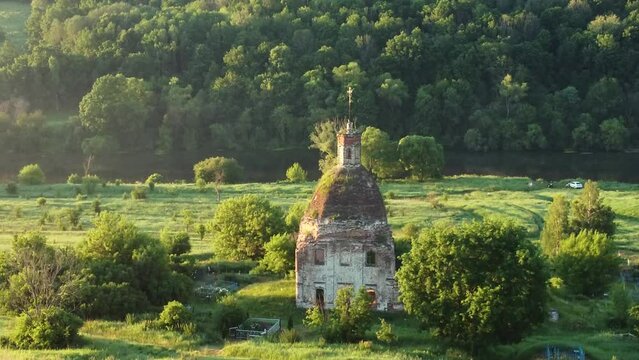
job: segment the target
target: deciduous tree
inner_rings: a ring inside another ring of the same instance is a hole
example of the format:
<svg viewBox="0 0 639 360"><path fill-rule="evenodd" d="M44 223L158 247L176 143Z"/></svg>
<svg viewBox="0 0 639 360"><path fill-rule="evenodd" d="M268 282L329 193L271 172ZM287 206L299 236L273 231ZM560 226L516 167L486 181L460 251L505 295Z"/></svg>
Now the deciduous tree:
<svg viewBox="0 0 639 360"><path fill-rule="evenodd" d="M543 262L535 246L526 239L526 233L523 228L512 223L494 219L481 222L466 223L459 226L440 226L425 230L413 244L411 251L402 257L402 267L398 270L397 277L400 289L400 299L409 313L414 315L425 324L436 329L438 335L474 349L494 343L517 341L536 324L543 320L546 295L546 281L548 277Z"/></svg>

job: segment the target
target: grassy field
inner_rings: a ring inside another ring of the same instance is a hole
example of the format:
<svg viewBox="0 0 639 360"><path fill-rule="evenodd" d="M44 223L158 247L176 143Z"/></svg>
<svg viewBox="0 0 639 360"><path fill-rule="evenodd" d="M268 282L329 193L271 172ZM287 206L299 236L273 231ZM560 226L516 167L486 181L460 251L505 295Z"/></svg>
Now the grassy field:
<svg viewBox="0 0 639 360"><path fill-rule="evenodd" d="M84 343L81 348L58 351L0 351L0 358L176 358L199 359L227 357L274 359L305 359L309 358L348 359L378 358L383 359L470 359L465 352L448 346L420 329L418 322L404 314L377 314L390 320L399 339L395 345L368 344L334 345L320 343L318 335L302 327L303 312L294 306L294 281L248 275L242 270L228 270L216 276L237 278L241 287L235 295L239 304L253 316L276 317L285 321L291 316L296 329L301 331L304 341L294 344L282 344L265 341L233 342L228 343L184 337L168 331L144 330L140 322L87 321L81 331ZM99 186L95 195L77 197L76 185L54 184L37 186L19 186L18 195L7 195L0 184L0 251L7 251L14 234L27 229L41 229L56 245L73 245L82 240L87 229L91 228L93 214L92 203L98 198L102 209L124 214L146 232L156 235L162 228L185 229L187 218L191 218L190 230L197 224L210 221L217 205L214 188L199 189L191 184L160 184L143 200L131 200L129 193L136 185L130 184ZM565 189L560 182L551 190L541 183L530 184L527 178L459 176L426 183L390 182L379 184L388 204L389 219L396 237L401 236L401 229L407 222L427 226L442 222L457 222L497 215L513 219L527 228L532 239L537 240L549 204L554 194L562 193L572 200L580 191ZM615 354L619 360L638 359L639 343L637 339L621 337L606 328L612 310L608 300L585 300L554 296L549 305L561 312L560 322L543 324L519 344L498 347L487 358L533 360L548 343L570 346L583 345L591 359L609 360ZM620 250L635 262L639 261L639 185L603 181L600 185L606 203L612 206L617 214L617 243ZM277 183L225 185L222 189L222 200L244 194L259 194L283 208L310 199L315 183L300 184ZM81 230L61 231L51 219L40 224L44 214L52 215L64 208L82 207ZM193 255L198 259L210 262L211 253L210 238L202 240L192 232ZM194 311L201 313L215 311L215 304L193 303ZM11 318L0 316L0 336L10 330ZM37 197L47 198L46 205L38 206ZM374 329L368 334L374 338Z"/></svg>
<svg viewBox="0 0 639 360"><path fill-rule="evenodd" d="M26 29L26 22L30 12L30 5L24 2L18 1L0 1L0 29L5 33L7 38L15 45L19 47L23 46L26 42L27 38Z"/></svg>

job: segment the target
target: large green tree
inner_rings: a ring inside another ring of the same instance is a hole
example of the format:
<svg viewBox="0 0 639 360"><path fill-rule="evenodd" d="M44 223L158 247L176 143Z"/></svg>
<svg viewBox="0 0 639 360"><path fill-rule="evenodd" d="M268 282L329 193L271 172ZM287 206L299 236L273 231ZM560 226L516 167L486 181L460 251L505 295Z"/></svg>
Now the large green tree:
<svg viewBox="0 0 639 360"><path fill-rule="evenodd" d="M603 204L603 200L600 196L599 189L597 183L592 181L587 181L580 195L573 201L571 210L570 225L571 232L577 233L583 230L594 230L606 234L610 236L614 235L615 229L615 225L614 221L615 215L611 207L607 205Z"/></svg>
<svg viewBox="0 0 639 360"><path fill-rule="evenodd" d="M367 127L362 134L361 143L362 148L361 159L363 165L380 179L391 178L398 175L401 170L398 163L397 144L390 140L389 135L385 132L379 129L372 127Z"/></svg>
<svg viewBox="0 0 639 360"><path fill-rule="evenodd" d="M88 93L82 99L79 105L79 116L83 127L92 133L110 135L117 139L124 146L134 146L138 144L142 136L149 117L149 94L144 80L135 78L126 77L120 73L116 75L106 75L97 79Z"/></svg>
<svg viewBox="0 0 639 360"><path fill-rule="evenodd" d="M567 286L572 292L588 296L597 296L602 294L617 275L621 259L617 256L612 238L603 233L591 230L582 230L577 234L572 234L562 241L559 255L555 258L554 263L557 273L564 281Z"/></svg>
<svg viewBox="0 0 639 360"><path fill-rule="evenodd" d="M86 238L78 247L79 255L85 262L90 274L90 286L86 293L86 297L83 309L87 316L102 316L114 318L123 318L125 314L146 310L149 304L159 306L175 299L182 300L190 294L192 283L189 277L170 270L168 252L160 241L139 231L136 226L122 216L103 210L94 221L94 227L87 232Z"/></svg>
<svg viewBox="0 0 639 360"><path fill-rule="evenodd" d="M414 135L409 135L400 140L398 146L399 160L406 170L412 176L422 181L427 178L436 178L441 177L444 163L444 155L443 148L433 137Z"/></svg>
<svg viewBox="0 0 639 360"><path fill-rule="evenodd" d="M439 226L426 230L413 242L411 251L402 256L402 267L398 270L397 277L400 289L400 299L409 313L414 315L427 326L435 328L438 335L474 349L496 343L519 341L534 325L543 321L546 296L546 281L548 277L537 249L526 237L526 230L510 222L492 219L481 222L464 223L460 226Z"/></svg>
<svg viewBox="0 0 639 360"><path fill-rule="evenodd" d="M223 259L235 260L254 259L261 259L264 255L264 247L271 237L279 233L283 233L285 229L282 210L265 199L254 195L242 195L244 196L229 199L224 201L218 206L210 226L210 231L213 235L213 249L216 256Z"/></svg>

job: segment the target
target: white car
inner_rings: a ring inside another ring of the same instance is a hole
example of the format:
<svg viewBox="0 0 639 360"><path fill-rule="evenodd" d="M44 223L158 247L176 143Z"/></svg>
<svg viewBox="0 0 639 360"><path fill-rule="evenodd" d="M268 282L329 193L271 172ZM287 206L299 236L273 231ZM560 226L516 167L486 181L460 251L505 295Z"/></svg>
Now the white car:
<svg viewBox="0 0 639 360"><path fill-rule="evenodd" d="M566 187L568 187L574 189L581 189L583 188L583 184L581 182L577 181L572 181L568 183L567 182Z"/></svg>

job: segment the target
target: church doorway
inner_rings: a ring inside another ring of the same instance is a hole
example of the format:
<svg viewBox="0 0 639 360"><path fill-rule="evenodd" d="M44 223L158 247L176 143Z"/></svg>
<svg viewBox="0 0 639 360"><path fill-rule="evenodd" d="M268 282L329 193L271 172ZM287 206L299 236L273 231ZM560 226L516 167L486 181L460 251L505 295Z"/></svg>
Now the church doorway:
<svg viewBox="0 0 639 360"><path fill-rule="evenodd" d="M317 287L315 294L315 301L316 305L322 308L323 308L324 304L324 289L318 288Z"/></svg>

